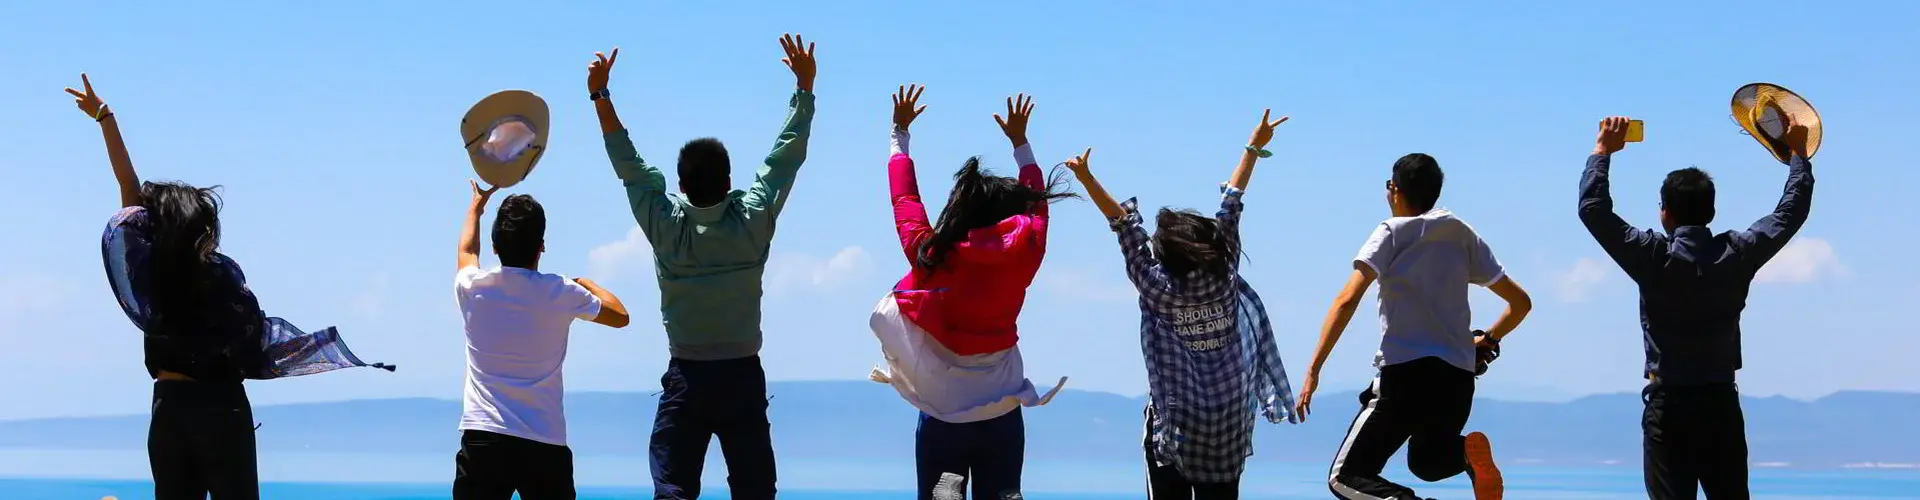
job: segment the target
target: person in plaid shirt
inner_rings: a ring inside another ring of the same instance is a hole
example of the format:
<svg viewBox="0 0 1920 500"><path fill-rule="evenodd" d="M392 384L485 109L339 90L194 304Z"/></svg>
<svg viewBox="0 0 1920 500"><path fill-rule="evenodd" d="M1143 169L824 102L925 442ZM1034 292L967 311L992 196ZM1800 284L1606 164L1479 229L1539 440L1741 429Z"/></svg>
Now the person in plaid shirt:
<svg viewBox="0 0 1920 500"><path fill-rule="evenodd" d="M1241 196L1258 159L1271 155L1262 148L1272 139L1274 128L1287 118L1269 122L1270 111L1262 119L1229 182L1223 186L1222 206L1212 220L1192 211L1159 210L1155 235L1148 237L1134 198L1117 204L1092 175L1088 166L1091 150L1067 163L1118 234L1129 277L1140 293L1142 347L1150 384L1145 443L1150 499L1237 499L1238 483L1251 449L1256 412L1273 422L1298 420L1291 415L1292 391L1280 359L1266 311L1258 295L1239 274Z"/></svg>
<svg viewBox="0 0 1920 500"><path fill-rule="evenodd" d="M1372 283L1380 282L1379 303L1382 337L1373 365L1379 372L1359 398L1361 408L1331 465L1329 487L1337 498L1364 500L1418 500L1413 490L1380 476L1387 462L1404 444L1408 449L1408 468L1417 477L1430 483L1468 472L1478 500L1500 500L1504 483L1493 461L1488 437L1479 432L1461 436L1471 413L1476 378L1497 355L1499 340L1515 329L1531 310L1530 296L1505 271L1485 241L1467 223L1437 205L1444 174L1431 156L1414 152L1396 161L1385 189L1392 216L1378 225L1351 262L1354 271L1323 322L1320 339L1297 403L1296 414L1307 417L1320 370ZM1486 287L1507 302L1507 310L1484 332L1470 329L1469 285Z"/></svg>

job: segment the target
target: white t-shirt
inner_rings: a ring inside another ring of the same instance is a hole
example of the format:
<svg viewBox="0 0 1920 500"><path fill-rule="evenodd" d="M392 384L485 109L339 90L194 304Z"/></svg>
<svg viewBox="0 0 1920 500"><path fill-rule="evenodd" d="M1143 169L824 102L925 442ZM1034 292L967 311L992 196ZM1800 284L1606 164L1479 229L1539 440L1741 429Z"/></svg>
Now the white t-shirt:
<svg viewBox="0 0 1920 500"><path fill-rule="evenodd" d="M459 270L455 279L457 301L465 321L467 364L460 429L486 431L565 447L566 433L563 407L562 365L567 351L569 329L574 319L590 320L599 314L602 302L584 287L563 276L510 266L486 271L472 266Z"/></svg>
<svg viewBox="0 0 1920 500"><path fill-rule="evenodd" d="M1436 209L1415 217L1392 217L1379 225L1355 257L1355 261L1369 266L1376 274L1379 285L1378 299L1383 338L1374 363L1376 367L1398 364L1425 357L1437 357L1469 372L1475 371L1476 358L1468 298L1470 285L1491 286L1504 277L1504 270L1489 247L1469 225L1444 209Z"/></svg>

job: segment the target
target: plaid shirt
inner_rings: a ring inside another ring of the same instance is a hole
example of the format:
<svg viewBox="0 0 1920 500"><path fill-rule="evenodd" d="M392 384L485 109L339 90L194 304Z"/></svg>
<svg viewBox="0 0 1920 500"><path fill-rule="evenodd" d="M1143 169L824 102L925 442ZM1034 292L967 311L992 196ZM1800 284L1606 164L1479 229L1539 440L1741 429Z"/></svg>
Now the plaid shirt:
<svg viewBox="0 0 1920 500"><path fill-rule="evenodd" d="M1122 203L1126 214L1112 223L1126 259L1127 274L1140 293L1142 346L1150 385L1149 422L1157 465L1172 465L1188 480L1200 483L1237 481L1252 450L1252 436L1256 412L1275 424L1283 419L1295 423L1292 391L1276 347L1271 325L1260 298L1239 274L1237 261L1231 265L1231 280L1201 275L1168 276L1150 250L1150 241L1134 198ZM1240 190L1223 187L1222 205L1215 218L1229 245L1239 246L1239 219L1243 208Z"/></svg>
<svg viewBox="0 0 1920 500"><path fill-rule="evenodd" d="M163 331L150 300L154 293L178 293L152 290L148 274L152 241L144 208L137 206L121 209L109 222L102 235L102 254L110 287L126 315L144 334L147 367L154 377L162 370L179 373L204 381L235 381L243 379L269 379L318 373L344 368L366 366L393 370L393 365L363 362L348 349L332 326L309 334L281 318L266 316L247 284L245 276L237 262L217 252L212 255L213 285L204 304L205 327L182 331Z"/></svg>

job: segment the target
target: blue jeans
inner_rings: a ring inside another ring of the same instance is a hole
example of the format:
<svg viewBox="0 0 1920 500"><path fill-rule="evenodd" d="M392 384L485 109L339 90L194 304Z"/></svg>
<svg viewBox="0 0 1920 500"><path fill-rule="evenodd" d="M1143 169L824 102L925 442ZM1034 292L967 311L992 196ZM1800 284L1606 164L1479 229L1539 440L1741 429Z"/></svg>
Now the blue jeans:
<svg viewBox="0 0 1920 500"><path fill-rule="evenodd" d="M1025 438L1022 411L1017 408L1008 414L982 421L965 423L948 423L921 413L916 434L916 454L919 500L933 500L933 491L943 473L955 474L968 479L974 500L998 500L1010 494L1019 492L1023 466Z"/></svg>
<svg viewBox="0 0 1920 500"><path fill-rule="evenodd" d="M688 500L699 498L701 476L710 441L717 435L728 468L730 497L736 500L772 500L775 495L776 472L767 413L766 379L759 357L712 361L671 360L662 379L662 391L649 446L655 499Z"/></svg>

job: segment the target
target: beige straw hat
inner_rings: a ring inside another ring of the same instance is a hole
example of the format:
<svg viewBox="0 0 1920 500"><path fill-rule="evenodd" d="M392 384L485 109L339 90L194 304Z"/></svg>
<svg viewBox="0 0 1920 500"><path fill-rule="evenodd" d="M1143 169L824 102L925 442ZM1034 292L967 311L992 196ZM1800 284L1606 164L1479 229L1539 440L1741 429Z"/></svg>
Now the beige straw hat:
<svg viewBox="0 0 1920 500"><path fill-rule="evenodd" d="M472 106L461 121L460 132L476 173L481 180L494 187L509 187L523 180L531 171L543 153L549 136L549 109L544 100L535 94L522 90L504 90L488 96Z"/></svg>
<svg viewBox="0 0 1920 500"><path fill-rule="evenodd" d="M1782 120L1782 113L1794 124L1808 128L1805 147L1806 155L1809 159L1818 151L1822 137L1822 125L1817 111L1804 99L1788 89L1769 83L1752 83L1739 88L1731 99L1732 117L1738 122L1748 135L1752 136L1782 163L1789 162L1788 149L1775 146L1786 131L1786 122Z"/></svg>

